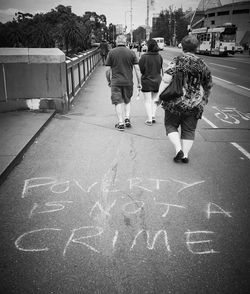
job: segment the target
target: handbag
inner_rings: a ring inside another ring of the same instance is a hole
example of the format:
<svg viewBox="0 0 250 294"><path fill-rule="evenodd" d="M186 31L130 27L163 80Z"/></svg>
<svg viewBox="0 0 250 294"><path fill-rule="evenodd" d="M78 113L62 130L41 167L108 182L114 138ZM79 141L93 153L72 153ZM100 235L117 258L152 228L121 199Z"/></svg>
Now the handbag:
<svg viewBox="0 0 250 294"><path fill-rule="evenodd" d="M161 100L166 102L177 99L183 95L183 72L182 72L179 70L177 70L175 74L174 74L170 83L166 89L161 93L159 97Z"/></svg>

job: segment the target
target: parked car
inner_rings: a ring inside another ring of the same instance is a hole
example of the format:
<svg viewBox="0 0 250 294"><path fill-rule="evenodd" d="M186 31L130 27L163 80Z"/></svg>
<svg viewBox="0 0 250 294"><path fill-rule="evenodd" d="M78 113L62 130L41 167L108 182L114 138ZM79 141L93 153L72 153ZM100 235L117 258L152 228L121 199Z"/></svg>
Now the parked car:
<svg viewBox="0 0 250 294"><path fill-rule="evenodd" d="M239 45L241 44L236 43L235 49L235 53L240 52L238 53L243 53L244 49L243 46Z"/></svg>

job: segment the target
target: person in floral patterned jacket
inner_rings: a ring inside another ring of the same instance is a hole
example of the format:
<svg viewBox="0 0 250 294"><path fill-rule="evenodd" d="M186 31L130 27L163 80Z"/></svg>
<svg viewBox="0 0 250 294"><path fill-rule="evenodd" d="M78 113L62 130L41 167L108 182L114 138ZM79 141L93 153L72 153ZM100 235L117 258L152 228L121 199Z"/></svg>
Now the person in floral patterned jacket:
<svg viewBox="0 0 250 294"><path fill-rule="evenodd" d="M212 87L212 78L210 70L203 60L194 54L199 43L196 37L188 34L181 42L183 51L183 54L174 58L165 71L159 90L159 96L169 84L171 82L172 76L178 70L183 73L183 95L179 98L166 102L162 102L162 106L165 111L165 115L164 122L167 136L173 144L175 148L176 154L173 160L176 162L189 163L189 153L192 147L194 141L197 124L199 119L201 119L204 108L208 102L208 98ZM178 129L180 126L180 135Z"/></svg>

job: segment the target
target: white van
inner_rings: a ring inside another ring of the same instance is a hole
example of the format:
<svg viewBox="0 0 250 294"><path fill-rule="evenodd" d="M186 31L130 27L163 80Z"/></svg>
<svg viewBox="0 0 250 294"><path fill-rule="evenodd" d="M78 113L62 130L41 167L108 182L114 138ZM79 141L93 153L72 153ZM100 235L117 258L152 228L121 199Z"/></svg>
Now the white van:
<svg viewBox="0 0 250 294"><path fill-rule="evenodd" d="M164 46L164 38L162 37L158 37L156 38L151 38L154 39L156 41L160 50L163 50Z"/></svg>

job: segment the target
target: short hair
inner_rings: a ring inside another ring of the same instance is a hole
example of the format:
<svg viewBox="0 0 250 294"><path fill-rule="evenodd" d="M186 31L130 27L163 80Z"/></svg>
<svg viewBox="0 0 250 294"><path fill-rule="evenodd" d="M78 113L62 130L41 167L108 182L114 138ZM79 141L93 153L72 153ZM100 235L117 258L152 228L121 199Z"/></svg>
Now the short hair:
<svg viewBox="0 0 250 294"><path fill-rule="evenodd" d="M158 44L157 44L156 40L152 39L149 39L147 44L148 46L148 51L151 52L158 52L159 50Z"/></svg>
<svg viewBox="0 0 250 294"><path fill-rule="evenodd" d="M120 44L121 45L125 45L127 40L126 36L124 35L118 35L116 39L116 44L119 45Z"/></svg>
<svg viewBox="0 0 250 294"><path fill-rule="evenodd" d="M186 52L190 52L195 53L196 50L199 44L199 42L197 38L193 35L189 34L190 35L185 36L182 40L181 42L183 51Z"/></svg>

